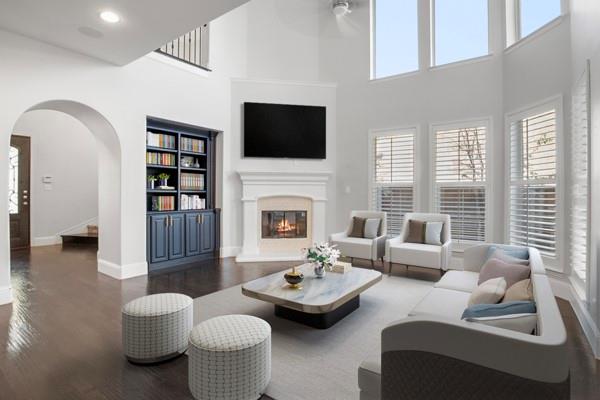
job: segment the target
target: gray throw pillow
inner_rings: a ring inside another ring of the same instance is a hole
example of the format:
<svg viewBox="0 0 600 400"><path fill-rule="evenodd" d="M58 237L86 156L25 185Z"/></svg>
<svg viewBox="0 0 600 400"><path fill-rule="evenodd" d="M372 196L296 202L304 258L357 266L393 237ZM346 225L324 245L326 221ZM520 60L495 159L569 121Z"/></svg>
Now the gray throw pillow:
<svg viewBox="0 0 600 400"><path fill-rule="evenodd" d="M432 245L442 245L441 238L441 234L443 227L444 222L426 222L425 229L425 243Z"/></svg>
<svg viewBox="0 0 600 400"><path fill-rule="evenodd" d="M478 285L488 280L499 277L503 277L507 283L507 287L510 287L518 282L529 278L530 274L530 267L521 265L509 264L495 258L491 258L483 266L480 271Z"/></svg>
<svg viewBox="0 0 600 400"><path fill-rule="evenodd" d="M381 221L379 218L369 218L365 220L364 231L364 238L373 239L379 236L378 235L378 234Z"/></svg>
<svg viewBox="0 0 600 400"><path fill-rule="evenodd" d="M537 325L537 312L535 303L530 301L513 301L513 302L494 304L479 304L470 306L463 312L462 319L470 322L474 322L505 329L508 329L528 334L531 334L535 329Z"/></svg>
<svg viewBox="0 0 600 400"><path fill-rule="evenodd" d="M424 243L425 235L425 222L416 220L408 220L408 235L405 242L410 243Z"/></svg>
<svg viewBox="0 0 600 400"><path fill-rule="evenodd" d="M349 235L348 234L349 237L362 238L364 237L364 228L366 220L366 218L356 217L357 216L353 217L353 223L351 231Z"/></svg>

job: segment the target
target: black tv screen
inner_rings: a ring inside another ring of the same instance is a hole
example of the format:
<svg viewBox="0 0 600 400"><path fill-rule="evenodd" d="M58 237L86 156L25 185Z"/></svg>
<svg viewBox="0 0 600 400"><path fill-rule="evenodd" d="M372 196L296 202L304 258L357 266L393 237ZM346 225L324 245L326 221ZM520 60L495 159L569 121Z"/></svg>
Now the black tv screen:
<svg viewBox="0 0 600 400"><path fill-rule="evenodd" d="M244 157L286 158L313 159L326 159L326 108L321 106L307 106L257 103L245 102L244 107Z"/></svg>

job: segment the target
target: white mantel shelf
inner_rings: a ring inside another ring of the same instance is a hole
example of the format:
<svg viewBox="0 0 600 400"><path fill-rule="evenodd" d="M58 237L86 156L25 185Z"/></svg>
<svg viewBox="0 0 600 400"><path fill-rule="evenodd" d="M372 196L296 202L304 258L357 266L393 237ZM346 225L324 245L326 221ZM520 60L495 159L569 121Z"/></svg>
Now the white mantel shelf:
<svg viewBox="0 0 600 400"><path fill-rule="evenodd" d="M312 238L314 242L321 242L326 240L325 228L326 214L327 188L331 173L326 171L295 171L291 172L271 171L238 171L242 184L243 222L243 238L242 251L236 258L236 262L280 261L301 260L300 249L292 254L278 253L263 253L259 252L260 224L260 217L258 209L258 199L273 197L300 197L310 199L312 203Z"/></svg>

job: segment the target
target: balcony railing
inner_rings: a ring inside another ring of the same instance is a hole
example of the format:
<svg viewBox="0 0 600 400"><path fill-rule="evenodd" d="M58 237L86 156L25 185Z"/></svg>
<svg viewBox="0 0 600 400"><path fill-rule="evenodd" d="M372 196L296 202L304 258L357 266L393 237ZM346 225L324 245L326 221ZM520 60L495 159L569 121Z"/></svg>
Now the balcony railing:
<svg viewBox="0 0 600 400"><path fill-rule="evenodd" d="M209 70L208 61L209 25L204 25L189 32L172 41L167 43L155 51L165 55L194 66L207 70Z"/></svg>

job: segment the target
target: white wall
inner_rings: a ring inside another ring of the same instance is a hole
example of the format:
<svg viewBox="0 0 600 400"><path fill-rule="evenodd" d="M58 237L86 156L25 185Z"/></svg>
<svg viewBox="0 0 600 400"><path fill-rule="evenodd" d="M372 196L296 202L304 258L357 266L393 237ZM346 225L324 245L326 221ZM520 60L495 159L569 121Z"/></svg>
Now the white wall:
<svg viewBox="0 0 600 400"><path fill-rule="evenodd" d="M30 203L31 225L31 241L33 246L60 243L60 233L74 228L78 229L82 223L97 218L98 214L98 159L95 139L89 130L79 121L69 115L53 111L38 110L25 113L16 123L13 134L31 137L31 199ZM50 174L53 178L50 191L46 187L42 181L42 177Z"/></svg>

